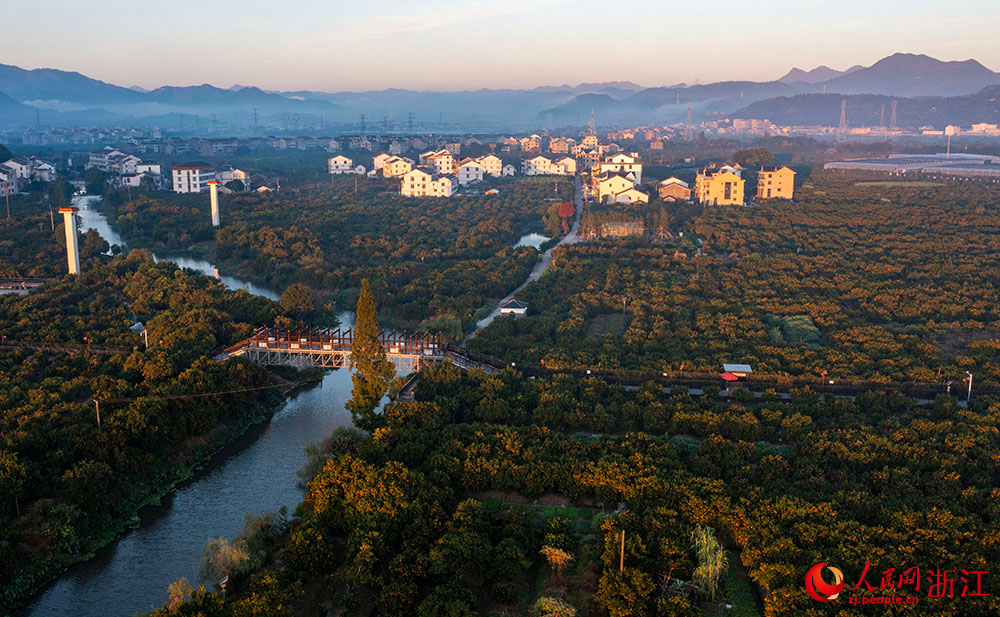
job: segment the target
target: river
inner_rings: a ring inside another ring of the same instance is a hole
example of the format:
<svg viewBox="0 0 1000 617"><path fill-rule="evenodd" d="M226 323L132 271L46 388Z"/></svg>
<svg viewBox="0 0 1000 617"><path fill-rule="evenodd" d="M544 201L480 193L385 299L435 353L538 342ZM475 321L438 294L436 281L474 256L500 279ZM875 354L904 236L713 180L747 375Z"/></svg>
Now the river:
<svg viewBox="0 0 1000 617"><path fill-rule="evenodd" d="M140 525L99 551L93 559L70 568L59 580L48 587L22 614L33 617L127 617L163 604L168 584L183 576L196 585L201 549L210 538L232 537L240 532L246 514L273 512L285 504L291 512L304 496L295 473L305 463L304 448L310 443L320 441L336 427L351 425L351 419L343 404L350 398L350 374L346 370L329 371L318 386L293 395L268 423L255 427L213 458L207 466L164 498L160 505L147 507L140 512ZM92 207L93 199L73 199L80 210L81 228L96 229L109 244L125 245L101 213ZM225 286L275 298L277 294L232 277L220 277ZM185 266L218 277L215 266L202 260L168 258ZM352 314L341 314L342 324L351 325Z"/></svg>

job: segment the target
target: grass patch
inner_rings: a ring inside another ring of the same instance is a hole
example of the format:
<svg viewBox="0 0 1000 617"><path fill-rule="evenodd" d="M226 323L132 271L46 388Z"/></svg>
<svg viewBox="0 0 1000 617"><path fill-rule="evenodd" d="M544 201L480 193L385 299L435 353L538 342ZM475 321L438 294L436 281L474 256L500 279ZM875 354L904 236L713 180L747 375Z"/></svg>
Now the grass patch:
<svg viewBox="0 0 1000 617"><path fill-rule="evenodd" d="M631 320L631 316L623 313L611 313L595 316L589 323L587 334L588 337L598 337L606 334L610 334L614 336L622 336Z"/></svg>

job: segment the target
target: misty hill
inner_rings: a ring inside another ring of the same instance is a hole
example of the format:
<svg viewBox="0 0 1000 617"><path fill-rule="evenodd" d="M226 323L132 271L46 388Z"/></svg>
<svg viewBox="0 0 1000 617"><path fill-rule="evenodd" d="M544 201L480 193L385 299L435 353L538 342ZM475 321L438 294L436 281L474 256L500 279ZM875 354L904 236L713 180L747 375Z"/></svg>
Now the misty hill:
<svg viewBox="0 0 1000 617"><path fill-rule="evenodd" d="M897 96L954 96L974 93L987 86L1000 84L1000 73L996 73L974 60L944 62L925 55L897 53L882 59L868 67L824 81L828 91L844 94L881 94Z"/></svg>
<svg viewBox="0 0 1000 617"><path fill-rule="evenodd" d="M51 123L62 124L77 118L81 122L105 123L173 113L230 116L237 113L248 118L256 106L260 115L292 113L323 115L332 120L353 115L353 111L323 100L300 100L266 92L254 87L247 87L236 90L225 90L206 84L200 86L182 87L168 86L146 91L109 84L78 73L51 69L26 70L15 66L0 65L0 89L14 100L47 110L46 116Z"/></svg>
<svg viewBox="0 0 1000 617"><path fill-rule="evenodd" d="M79 108L110 102L132 102L141 100L143 93L87 77L79 73L47 68L43 69L27 70L14 66L0 64L0 91L21 102L36 101L54 101L71 104Z"/></svg>
<svg viewBox="0 0 1000 617"><path fill-rule="evenodd" d="M36 109L20 102L0 91L0 125L7 124L35 122L36 117Z"/></svg>
<svg viewBox="0 0 1000 617"><path fill-rule="evenodd" d="M693 119L732 113L749 105L754 114L761 110L774 121L792 117L831 124L822 100L795 96L824 91L849 95L868 94L910 98L920 96L958 97L972 94L989 85L1000 84L1000 76L976 61L944 62L924 55L894 54L868 67L852 67L841 73L823 65L809 71L794 69L780 80L765 82L737 81L645 88L626 80L524 89L486 89L451 92L427 92L399 89L359 92L265 91L253 86L236 86L224 89L208 84L197 86L165 86L148 91L109 84L78 73L51 69L27 70L0 64L0 91L28 109L5 102L9 111L0 118L5 124L33 124L34 108L40 108L43 125L131 123L148 124L160 119L194 118L193 126L217 122L248 127L256 109L261 125L315 126L321 118L346 130L359 130L362 113L368 125L397 131L408 127L411 113L415 130L512 131L585 124L594 108L599 126L644 124L656 117L658 122L681 122L691 104ZM980 114L980 102L948 99L938 111L947 116L953 103ZM753 104L779 98L767 107Z"/></svg>
<svg viewBox="0 0 1000 617"><path fill-rule="evenodd" d="M855 65L843 71L836 70L824 65L822 65L808 71L800 69L796 67L791 69L787 74L777 80L778 81L791 84L797 82L807 83L811 84L820 83L839 76L848 74L863 68L866 68L861 65Z"/></svg>
<svg viewBox="0 0 1000 617"><path fill-rule="evenodd" d="M607 94L600 94L593 93L578 95L560 106L539 112L538 117L549 121L559 121L574 124L589 121L591 111L600 114L602 118L606 117L606 112L618 110L622 105L618 100Z"/></svg>
<svg viewBox="0 0 1000 617"><path fill-rule="evenodd" d="M923 97L899 98L883 95L804 94L791 97L779 97L754 103L733 113L733 117L767 119L780 125L819 125L836 126L839 122L841 101L846 100L846 119L850 127L879 126L883 104L885 108L885 123L889 123L892 100L897 100L897 124L902 127L916 128L928 125L941 129L948 124L967 126L977 122L1000 123L1000 86L991 86L973 94L955 97Z"/></svg>

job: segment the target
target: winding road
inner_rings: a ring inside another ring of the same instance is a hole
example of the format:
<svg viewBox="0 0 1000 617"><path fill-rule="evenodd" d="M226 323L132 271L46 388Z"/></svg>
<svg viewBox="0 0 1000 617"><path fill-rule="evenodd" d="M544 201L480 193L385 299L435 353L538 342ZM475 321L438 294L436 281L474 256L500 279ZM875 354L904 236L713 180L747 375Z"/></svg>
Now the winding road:
<svg viewBox="0 0 1000 617"><path fill-rule="evenodd" d="M476 329L466 337L466 341L474 337L477 331L489 325L500 313L499 307L513 298L530 283L538 280L550 266L553 251L559 246L567 244L576 244L579 240L579 229L583 208L583 188L581 178L578 174L575 178L575 194L574 201L576 213L570 231L555 245L544 252L541 259L534 267L524 282L499 302L497 308L486 317L476 323Z"/></svg>

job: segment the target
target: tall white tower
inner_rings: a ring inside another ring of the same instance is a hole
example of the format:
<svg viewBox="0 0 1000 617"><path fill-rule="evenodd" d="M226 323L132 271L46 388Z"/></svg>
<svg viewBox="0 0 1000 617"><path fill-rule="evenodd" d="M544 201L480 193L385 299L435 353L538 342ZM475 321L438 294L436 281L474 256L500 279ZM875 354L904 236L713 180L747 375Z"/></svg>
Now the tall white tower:
<svg viewBox="0 0 1000 617"><path fill-rule="evenodd" d="M79 274L80 268L79 248L77 234L76 217L77 207L67 207L65 208L60 208L59 212L63 214L65 231L67 254L69 274Z"/></svg>
<svg viewBox="0 0 1000 617"><path fill-rule="evenodd" d="M210 192L211 214L213 227L220 228L220 218L218 198L218 182L214 180L208 182Z"/></svg>

